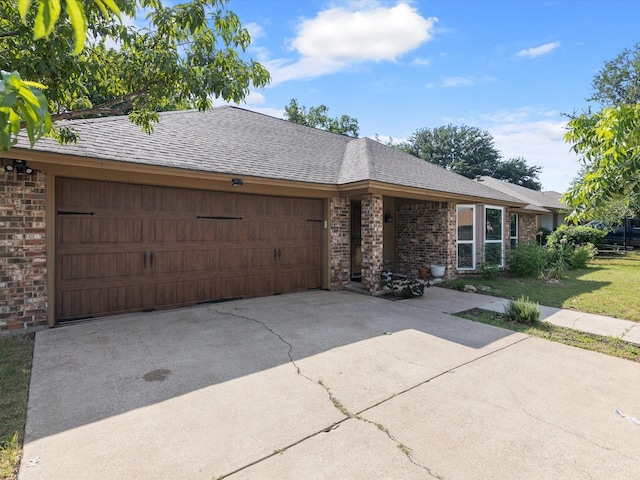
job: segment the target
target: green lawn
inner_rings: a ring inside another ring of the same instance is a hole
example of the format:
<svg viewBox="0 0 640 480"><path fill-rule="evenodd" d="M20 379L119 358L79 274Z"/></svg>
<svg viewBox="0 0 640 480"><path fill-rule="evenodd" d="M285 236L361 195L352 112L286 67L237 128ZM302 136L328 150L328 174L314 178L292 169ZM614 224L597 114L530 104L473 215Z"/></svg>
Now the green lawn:
<svg viewBox="0 0 640 480"><path fill-rule="evenodd" d="M486 286L491 288L486 293L495 296L514 299L524 296L543 305L558 307L615 317L640 322L640 252L629 252L613 257L599 257L590 262L587 268L566 271L559 284L547 284L544 279L526 278L517 278L507 273L498 275L494 278L484 278L480 276L467 276L448 282L444 282L442 286L460 289L469 284L476 286Z"/></svg>
<svg viewBox="0 0 640 480"><path fill-rule="evenodd" d="M0 480L12 480L17 478L17 469L21 453L25 422L34 342L34 334L10 336L0 336L0 389L3 393L0 397Z"/></svg>
<svg viewBox="0 0 640 480"><path fill-rule="evenodd" d="M601 336L541 322L536 322L531 325L527 325L511 321L505 318L502 313L478 309L473 309L456 315L463 318L523 333L532 336L606 354L640 363L640 346L626 342L618 338Z"/></svg>

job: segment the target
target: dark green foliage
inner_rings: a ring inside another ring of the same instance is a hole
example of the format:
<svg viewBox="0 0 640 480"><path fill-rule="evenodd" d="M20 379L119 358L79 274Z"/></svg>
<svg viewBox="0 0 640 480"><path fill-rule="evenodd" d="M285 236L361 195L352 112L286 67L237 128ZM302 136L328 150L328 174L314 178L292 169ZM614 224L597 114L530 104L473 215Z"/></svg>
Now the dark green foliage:
<svg viewBox="0 0 640 480"><path fill-rule="evenodd" d="M540 191L543 185L538 180L538 176L541 172L542 168L538 166L531 166L527 165L526 160L521 157L517 157L499 163L492 175L494 178L525 187L533 190Z"/></svg>
<svg viewBox="0 0 640 480"><path fill-rule="evenodd" d="M511 272L520 277L538 277L542 275L548 263L548 252L546 248L533 242L522 242L512 249L508 260L508 264Z"/></svg>
<svg viewBox="0 0 640 480"><path fill-rule="evenodd" d="M478 270L482 278L489 280L496 279L500 272L500 268L497 264L493 263L486 262L479 265Z"/></svg>
<svg viewBox="0 0 640 480"><path fill-rule="evenodd" d="M317 107L311 107L307 110L306 106L299 106L296 99L292 99L287 107L285 107L285 116L288 121L316 128L357 138L359 131L358 120L347 115L343 115L338 118L330 118L327 113L329 109L324 104Z"/></svg>
<svg viewBox="0 0 640 480"><path fill-rule="evenodd" d="M552 231L545 227L540 227L537 232L536 235L536 240L539 245L546 245L548 236L551 232Z"/></svg>
<svg viewBox="0 0 640 480"><path fill-rule="evenodd" d="M598 246L603 244L606 231L587 226L576 226L562 225L548 236L547 241L547 245L550 247L557 247L564 244L573 246L577 246L590 244Z"/></svg>
<svg viewBox="0 0 640 480"><path fill-rule="evenodd" d="M525 159L520 157L507 160L502 159L500 153L495 147L493 138L489 132L465 125L457 126L451 124L431 129L427 128L418 129L407 141L395 144L390 141L389 145L464 176L473 179L477 176L488 176L540 191L541 186L537 178L542 168L535 166L528 166Z"/></svg>

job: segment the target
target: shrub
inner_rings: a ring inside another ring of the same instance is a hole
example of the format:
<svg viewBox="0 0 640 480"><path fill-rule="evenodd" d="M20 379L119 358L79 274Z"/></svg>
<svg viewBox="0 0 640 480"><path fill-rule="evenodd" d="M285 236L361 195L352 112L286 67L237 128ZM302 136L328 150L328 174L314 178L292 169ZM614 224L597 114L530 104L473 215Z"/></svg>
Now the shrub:
<svg viewBox="0 0 640 480"><path fill-rule="evenodd" d="M566 244L570 245L574 247L588 244L597 245L602 245L607 232L590 226L573 226L563 225L547 236L547 245L550 247L557 247L561 245L561 241L566 237Z"/></svg>
<svg viewBox="0 0 640 480"><path fill-rule="evenodd" d="M485 262L485 263L480 264L478 270L480 274L481 278L488 280L492 280L497 278L500 272L500 267L494 263Z"/></svg>
<svg viewBox="0 0 640 480"><path fill-rule="evenodd" d="M536 242L540 245L546 245L548 235L552 232L552 231L545 227L540 227L536 233Z"/></svg>
<svg viewBox="0 0 640 480"><path fill-rule="evenodd" d="M515 275L523 277L534 277L542 275L548 263L548 256L547 249L533 242L518 243L516 247L512 249L508 260L509 268Z"/></svg>
<svg viewBox="0 0 640 480"><path fill-rule="evenodd" d="M538 303L531 301L523 296L516 300L510 300L508 304L505 306L504 313L506 317L519 323L532 324L540 320L540 311Z"/></svg>
<svg viewBox="0 0 640 480"><path fill-rule="evenodd" d="M592 243L587 243L587 244L576 246L573 250L571 258L571 268L575 269L578 268L582 268L586 267L587 263L594 258L597 253L597 249Z"/></svg>

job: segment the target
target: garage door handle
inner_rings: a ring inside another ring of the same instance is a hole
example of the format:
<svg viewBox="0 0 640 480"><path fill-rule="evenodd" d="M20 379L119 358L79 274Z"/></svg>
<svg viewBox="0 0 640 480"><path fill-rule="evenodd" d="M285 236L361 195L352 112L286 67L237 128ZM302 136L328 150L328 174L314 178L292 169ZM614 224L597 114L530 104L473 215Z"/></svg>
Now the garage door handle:
<svg viewBox="0 0 640 480"><path fill-rule="evenodd" d="M273 250L274 256L274 260L277 260L277 250L275 247Z"/></svg>
<svg viewBox="0 0 640 480"><path fill-rule="evenodd" d="M150 268L153 268L154 258L154 254L152 251L150 254Z"/></svg>
<svg viewBox="0 0 640 480"><path fill-rule="evenodd" d="M144 268L148 267L147 266L147 255L146 250L143 255L143 260Z"/></svg>

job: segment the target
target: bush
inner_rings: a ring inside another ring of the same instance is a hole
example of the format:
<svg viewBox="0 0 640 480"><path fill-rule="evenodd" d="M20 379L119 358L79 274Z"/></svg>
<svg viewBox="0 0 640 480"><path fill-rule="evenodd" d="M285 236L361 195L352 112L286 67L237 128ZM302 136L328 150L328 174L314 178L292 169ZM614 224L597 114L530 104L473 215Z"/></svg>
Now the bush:
<svg viewBox="0 0 640 480"><path fill-rule="evenodd" d="M538 277L542 275L548 263L548 253L546 248L533 242L518 243L514 249L512 249L508 260L508 264L511 272L518 276L525 277Z"/></svg>
<svg viewBox="0 0 640 480"><path fill-rule="evenodd" d="M589 244L596 245L602 245L607 232L590 226L573 226L563 225L547 236L547 245L550 247L559 247L564 243L575 247ZM561 241L566 238L566 242Z"/></svg>
<svg viewBox="0 0 640 480"><path fill-rule="evenodd" d="M580 268L586 267L587 263L594 258L597 253L597 249L592 243L588 243L583 245L578 246L573 249L571 260L571 268L575 269Z"/></svg>
<svg viewBox="0 0 640 480"><path fill-rule="evenodd" d="M523 296L516 300L510 300L504 310L505 317L520 323L533 324L540 320L540 311L538 303L531 301Z"/></svg>
<svg viewBox="0 0 640 480"><path fill-rule="evenodd" d="M536 233L536 242L540 245L546 245L547 240L548 236L551 232L552 231L545 227L540 227Z"/></svg>
<svg viewBox="0 0 640 480"><path fill-rule="evenodd" d="M500 267L493 263L488 263L486 262L479 265L478 270L482 279L488 280L492 280L497 278L500 272Z"/></svg>

